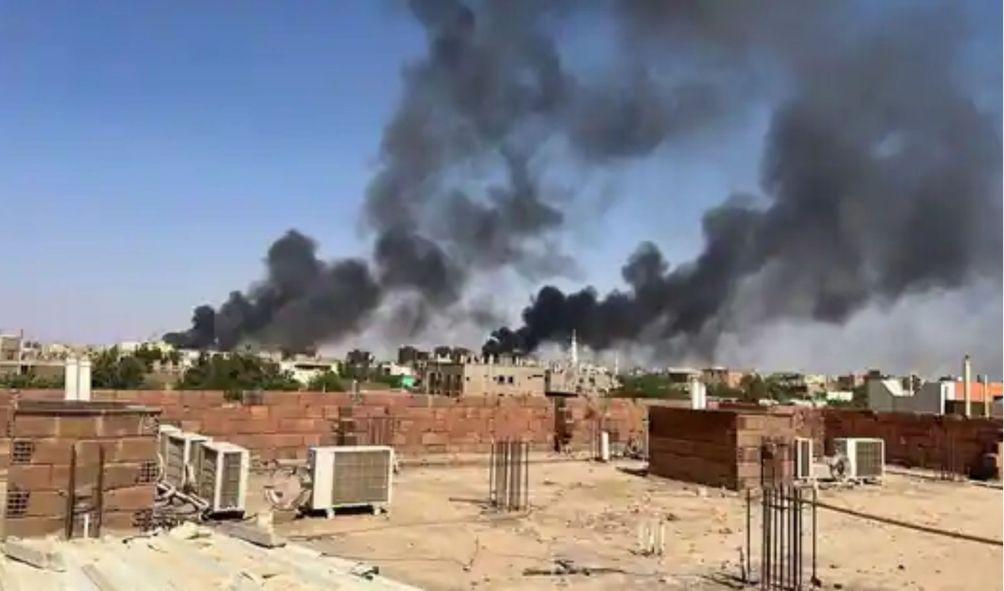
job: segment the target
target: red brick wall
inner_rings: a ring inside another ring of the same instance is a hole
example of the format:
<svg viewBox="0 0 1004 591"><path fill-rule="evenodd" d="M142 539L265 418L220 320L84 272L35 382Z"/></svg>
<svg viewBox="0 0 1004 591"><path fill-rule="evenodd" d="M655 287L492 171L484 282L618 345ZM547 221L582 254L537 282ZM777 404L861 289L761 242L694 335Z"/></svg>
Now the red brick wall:
<svg viewBox="0 0 1004 591"><path fill-rule="evenodd" d="M649 469L653 474L679 480L734 489L740 489L760 485L762 449L765 443L776 442L772 458L767 458L767 473L780 480L790 479L792 470L792 453L790 443L795 434L792 415L763 412L744 412L733 410L696 410L653 406L649 408Z"/></svg>
<svg viewBox="0 0 1004 591"><path fill-rule="evenodd" d="M706 411L652 406L649 410L649 471L655 475L713 486L736 488L736 430L737 414L729 411Z"/></svg>
<svg viewBox="0 0 1004 591"><path fill-rule="evenodd" d="M973 418L903 413L877 413L870 411L828 409L823 412L828 452L832 452L832 439L843 437L867 437L882 438L886 443L886 462L939 470L943 469L963 474L971 474L979 471L985 453L996 453L998 444L1001 440L1002 421L998 419Z"/></svg>
<svg viewBox="0 0 1004 591"><path fill-rule="evenodd" d="M71 451L75 446L77 453L74 488L78 491L97 484L99 448L104 450L103 507L100 517L102 532L136 530L149 521L154 499L156 468L156 416L160 410L145 408L115 409L90 407L77 403L43 407L20 401L15 403L7 393L0 393L0 407L6 419L1 423L3 452L0 462L6 465L3 534L22 538L64 532L71 468ZM90 517L95 525L98 515Z"/></svg>
<svg viewBox="0 0 1004 591"><path fill-rule="evenodd" d="M161 421L247 447L260 459L305 458L308 446L337 444L344 434L387 433L386 441L367 441L367 437L355 437L362 443L388 443L404 454L471 452L487 451L492 439L517 438L527 440L537 449L554 449L554 402L542 397L471 397L459 398L380 392L361 393L358 403L345 393L299 392L266 392L256 395L246 395L243 401L228 401L220 391L94 391L93 398L99 401L131 402L162 408ZM27 398L62 396L62 391L30 391L22 394ZM343 422L340 416L344 408L352 408L351 420Z"/></svg>
<svg viewBox="0 0 1004 591"><path fill-rule="evenodd" d="M556 409L555 434L562 449L571 450L588 450L594 447L599 431L608 431L612 445L625 444L632 441L640 444L644 439L648 411L645 405L633 399L620 398L608 399L594 399L568 398L570 399L555 399Z"/></svg>

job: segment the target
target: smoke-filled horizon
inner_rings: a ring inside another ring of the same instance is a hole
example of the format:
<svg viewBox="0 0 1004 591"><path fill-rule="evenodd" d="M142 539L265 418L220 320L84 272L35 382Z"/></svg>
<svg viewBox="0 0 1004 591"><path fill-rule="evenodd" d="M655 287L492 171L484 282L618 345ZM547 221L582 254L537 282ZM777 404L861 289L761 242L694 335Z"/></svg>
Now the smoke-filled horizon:
<svg viewBox="0 0 1004 591"><path fill-rule="evenodd" d="M440 1L410 2L411 14L427 33L426 55L404 67L402 100L383 131L378 166L364 197L363 221L374 240L370 259L318 260L314 241L293 230L275 242L266 257L267 277L244 292L234 291L222 305L197 307L191 329L165 337L179 346L228 349L246 341L298 351L358 334L378 317L389 318L409 336L421 335L435 317L463 310L472 286L493 273L513 271L535 283L573 274L576 258L559 248L576 196L545 175L557 153L580 168L604 170L639 159L658 158L661 147L721 126L755 98L774 102L761 160L761 185L728 197L703 215L704 247L695 259L671 266L653 241L643 241L621 269L625 287L601 296L592 286L568 294L551 284L538 288L516 326L496 326L485 346L486 352L532 351L545 342L566 342L572 330L594 351L638 343L665 355L714 357L723 336L780 321L813 321L841 326L865 309L935 290L961 290L980 278L1001 283L1001 144L994 113L982 112L962 77L968 22L963 5L948 2L896 7L849 27L848 16L863 5L778 0L769 10L728 2L682 3L623 1L585 8L579 3ZM583 13L613 23L615 66L587 77L567 66L558 43L563 25ZM495 314L468 314L488 331Z"/></svg>

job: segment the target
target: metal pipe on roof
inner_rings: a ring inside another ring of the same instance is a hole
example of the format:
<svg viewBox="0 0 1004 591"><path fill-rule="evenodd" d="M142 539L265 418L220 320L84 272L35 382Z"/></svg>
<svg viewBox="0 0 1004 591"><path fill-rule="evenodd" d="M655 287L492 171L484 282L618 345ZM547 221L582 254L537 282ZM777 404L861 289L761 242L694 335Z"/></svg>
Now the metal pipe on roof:
<svg viewBox="0 0 1004 591"><path fill-rule="evenodd" d="M984 410L983 417L988 419L991 415L991 404L992 398L989 383L989 377L987 373L982 376L982 383Z"/></svg>
<svg viewBox="0 0 1004 591"><path fill-rule="evenodd" d="M963 367L963 381L964 403L964 414L967 418L971 416L971 362L970 357L967 353L964 358Z"/></svg>

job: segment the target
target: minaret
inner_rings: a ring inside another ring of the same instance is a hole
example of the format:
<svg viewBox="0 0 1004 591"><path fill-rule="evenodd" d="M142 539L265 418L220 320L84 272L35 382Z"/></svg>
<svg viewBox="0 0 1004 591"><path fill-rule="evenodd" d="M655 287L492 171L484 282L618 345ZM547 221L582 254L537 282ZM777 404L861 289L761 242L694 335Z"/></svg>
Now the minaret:
<svg viewBox="0 0 1004 591"><path fill-rule="evenodd" d="M615 352L614 368L613 373L615 377L619 375L619 352Z"/></svg>
<svg viewBox="0 0 1004 591"><path fill-rule="evenodd" d="M570 346L571 362L573 367L576 368L578 367L578 358L577 343L576 332L573 328L571 339L571 348Z"/></svg>

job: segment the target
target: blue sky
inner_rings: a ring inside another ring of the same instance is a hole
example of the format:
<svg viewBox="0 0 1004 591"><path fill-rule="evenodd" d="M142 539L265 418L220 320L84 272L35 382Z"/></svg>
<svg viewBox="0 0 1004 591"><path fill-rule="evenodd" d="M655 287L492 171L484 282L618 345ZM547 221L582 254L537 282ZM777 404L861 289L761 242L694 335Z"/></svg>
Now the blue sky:
<svg viewBox="0 0 1004 591"><path fill-rule="evenodd" d="M261 274L261 258L271 241L293 226L316 238L325 257L365 254L369 242L358 221L366 183L375 170L381 131L399 97L401 66L423 53L423 34L396 2L239 2L101 2L0 0L0 250L0 272L5 279L0 295L0 329L19 329L41 339L101 342L141 338L186 326L194 304L221 301L229 290L243 288ZM756 191L761 141L768 122L768 110L754 106L735 129L700 139L701 146L678 144L621 172L596 179L592 190L620 195L601 224L590 208L573 215L581 227L567 238L581 260L585 279L605 289L616 282L620 264L640 239L655 239L672 263L687 260L700 248L700 213L735 191Z"/></svg>

